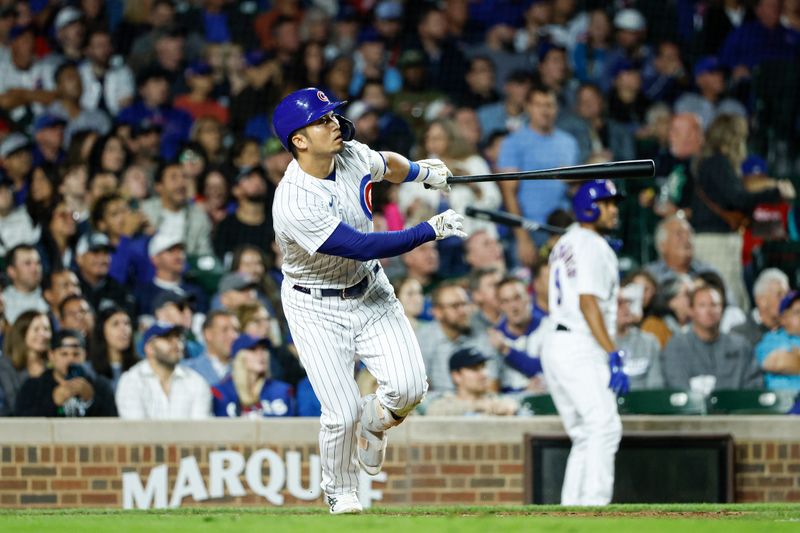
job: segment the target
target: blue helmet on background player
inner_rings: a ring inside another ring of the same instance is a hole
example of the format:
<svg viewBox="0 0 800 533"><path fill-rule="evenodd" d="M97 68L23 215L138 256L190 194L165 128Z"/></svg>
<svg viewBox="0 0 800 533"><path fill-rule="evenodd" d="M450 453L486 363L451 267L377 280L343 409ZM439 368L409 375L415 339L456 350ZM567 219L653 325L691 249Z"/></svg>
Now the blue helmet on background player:
<svg viewBox="0 0 800 533"><path fill-rule="evenodd" d="M330 112L334 111L347 103L347 101L331 101L322 90L313 87L309 87L292 92L286 96L276 107L272 118L273 128L282 145L286 150L290 150L290 139L293 133L309 124L314 122ZM353 139L355 132L353 123L341 115L335 114L340 126L343 141L348 141Z"/></svg>
<svg viewBox="0 0 800 533"><path fill-rule="evenodd" d="M597 201L601 200L622 198L624 196L617 191L616 187L611 180L600 179L602 180L594 180L584 183L575 194L572 200L573 209L576 219L580 222L594 222L600 217L600 211Z"/></svg>

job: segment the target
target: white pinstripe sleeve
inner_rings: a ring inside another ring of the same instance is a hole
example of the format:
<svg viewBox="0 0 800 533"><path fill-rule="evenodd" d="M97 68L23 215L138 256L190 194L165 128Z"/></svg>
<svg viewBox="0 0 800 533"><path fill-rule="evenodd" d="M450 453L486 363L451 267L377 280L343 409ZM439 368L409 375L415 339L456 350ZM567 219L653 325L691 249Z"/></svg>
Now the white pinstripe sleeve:
<svg viewBox="0 0 800 533"><path fill-rule="evenodd" d="M387 165L384 157L378 152L371 149L366 145L352 140L349 144L356 156L364 162L368 166L371 177L371 181L376 182L382 181L387 169Z"/></svg>
<svg viewBox="0 0 800 533"><path fill-rule="evenodd" d="M309 191L287 183L286 199L287 203L286 208L275 211L275 215L281 218L280 225L288 237L304 249L309 255L313 256L321 246L330 236L342 220L338 217L333 215L331 206L322 197Z"/></svg>

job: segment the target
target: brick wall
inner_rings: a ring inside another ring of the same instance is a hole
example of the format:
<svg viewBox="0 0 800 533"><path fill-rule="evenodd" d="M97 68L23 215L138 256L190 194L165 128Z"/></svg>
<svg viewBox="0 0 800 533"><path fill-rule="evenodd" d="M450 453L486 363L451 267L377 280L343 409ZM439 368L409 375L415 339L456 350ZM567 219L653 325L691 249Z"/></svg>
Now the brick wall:
<svg viewBox="0 0 800 533"><path fill-rule="evenodd" d="M247 458L257 449L269 448L284 458L286 450L302 453L302 486L309 487L307 458L317 453L316 434L318 426L314 421L291 425L228 421L228 425L179 423L153 428L146 425L131 428L120 421L86 422L78 429L66 422L42 420L15 427L12 422L0 421L0 507L122 507L122 473L136 470L144 485L153 466L168 464L170 496L181 458L194 455L207 485L209 452L232 449ZM412 421L390 440L385 468L387 482L374 482L372 487L383 492L383 499L374 505L432 504L517 504L523 502L523 434L533 432L558 433L558 421L458 421L454 419L448 422ZM775 418L748 425L740 420L729 432L735 437L735 498L741 502L800 501L800 441L794 422L776 430L773 425L779 420ZM708 426L691 419L684 428L677 418L668 417L656 421L625 420L625 429L640 432L648 427L655 431L722 432L733 420ZM186 498L182 505L269 505L264 498L249 491L246 496L207 500L198 504ZM284 491L285 505L321 505L317 502L300 501Z"/></svg>

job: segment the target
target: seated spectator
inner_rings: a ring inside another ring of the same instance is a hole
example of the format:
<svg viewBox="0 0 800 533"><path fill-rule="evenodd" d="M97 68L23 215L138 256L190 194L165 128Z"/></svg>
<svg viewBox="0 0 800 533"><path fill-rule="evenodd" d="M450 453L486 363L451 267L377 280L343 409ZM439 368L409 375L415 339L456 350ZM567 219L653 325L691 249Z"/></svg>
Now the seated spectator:
<svg viewBox="0 0 800 533"><path fill-rule="evenodd" d="M218 291L212 300L215 302L214 309L224 309L235 312L239 306L248 303L254 303L258 301L258 283L250 277L240 273L229 273L222 277L218 286Z"/></svg>
<svg viewBox="0 0 800 533"><path fill-rule="evenodd" d="M110 380L113 388L116 391L121 375L140 361L135 352L133 340L133 331L131 318L124 309L115 305L101 307L92 334L89 351L89 361L95 373Z"/></svg>
<svg viewBox="0 0 800 533"><path fill-rule="evenodd" d="M661 361L666 387L697 391L707 394L716 389L757 389L762 387L763 381L760 369L753 353L753 348L744 337L733 333L721 333L720 328L723 309L723 296L718 288L704 284L695 287L689 296L692 322L688 332L675 334L670 340L663 352Z"/></svg>
<svg viewBox="0 0 800 533"><path fill-rule="evenodd" d="M161 165L155 173L155 188L158 195L142 203L142 211L147 217L151 226L163 232L178 236L185 244L185 252L190 255L212 255L211 237L211 223L202 208L190 202L186 174L179 162L168 162Z"/></svg>
<svg viewBox="0 0 800 533"><path fill-rule="evenodd" d="M734 327L746 323L746 315L742 310L734 304L730 302L724 281L718 274L712 271L707 271L700 274L695 281L695 284L706 284L716 288L723 296L723 314L720 329L723 333L727 333Z"/></svg>
<svg viewBox="0 0 800 533"><path fill-rule="evenodd" d="M502 273L506 272L507 268L502 246L499 242L496 234L482 229L470 234L464 242L464 247L465 261L471 270L492 268L498 270Z"/></svg>
<svg viewBox="0 0 800 533"><path fill-rule="evenodd" d="M214 82L212 69L209 64L201 61L195 61L187 67L184 73L189 92L175 98L174 107L189 113L195 120L209 116L217 119L223 124L228 123L228 110L213 98Z"/></svg>
<svg viewBox="0 0 800 533"><path fill-rule="evenodd" d="M664 380L661 369L660 353L661 347L656 336L642 331L638 326L642 318L642 305L643 290L640 285L631 282L622 287L619 293L616 327L617 334L616 339L618 348L625 351L624 370L629 379L631 390L654 389L663 388Z"/></svg>
<svg viewBox="0 0 800 533"><path fill-rule="evenodd" d="M277 321L261 303L256 302L244 303L236 308L236 314L238 318L242 333L255 338L268 338L272 344L270 360L270 374L274 378L294 385L307 375L299 362L297 350L289 338L286 343L282 342L280 332L280 326Z"/></svg>
<svg viewBox="0 0 800 533"><path fill-rule="evenodd" d="M656 56L643 68L643 84L645 96L651 101L659 101L671 103L685 90L687 83L687 78L678 43L670 40L664 40L658 44Z"/></svg>
<svg viewBox="0 0 800 533"><path fill-rule="evenodd" d="M203 351L203 346L194 336L193 330L195 310L192 308L195 302L192 294L170 290L164 290L156 294L153 301L153 317L156 322L167 323L184 327L184 356L189 359L198 357ZM198 318L202 321L202 313ZM144 353L142 348L139 353Z"/></svg>
<svg viewBox="0 0 800 533"><path fill-rule="evenodd" d="M10 359L18 375L20 383L30 377L38 377L45 371L47 362L47 353L52 335L52 327L48 317L44 312L29 310L22 313L7 330L4 336L4 345L3 350L4 356Z"/></svg>
<svg viewBox="0 0 800 533"><path fill-rule="evenodd" d="M15 206L14 197L14 183L8 175L0 169L0 257L4 257L13 247L19 244L35 245L39 240L41 229L38 225L35 225L24 205ZM1 148L0 150L0 159L2 159Z"/></svg>
<svg viewBox="0 0 800 533"><path fill-rule="evenodd" d="M435 320L421 325L418 330L418 338L430 385L429 395L437 395L454 390L454 385L449 375L448 364L451 355L460 348L473 347L485 354L491 354L496 357L489 362L489 374L494 383L499 375L499 362L496 354L489 341L486 331L473 330L471 326L474 311L466 290L459 285L452 282L447 282L438 286L432 293L432 312Z"/></svg>
<svg viewBox="0 0 800 533"><path fill-rule="evenodd" d="M224 219L229 215L230 194L228 182L223 172L218 167L210 167L200 177L198 185L198 195L197 204L202 207L211 222L213 229Z"/></svg>
<svg viewBox="0 0 800 533"><path fill-rule="evenodd" d="M87 34L84 51L87 59L79 65L83 91L81 98L81 106L86 109L96 109L107 110L112 116L116 116L120 110L130 104L134 94L134 79L130 69L124 62L111 61L114 51L111 35L107 29L97 27Z"/></svg>
<svg viewBox="0 0 800 533"><path fill-rule="evenodd" d="M133 295L109 275L111 256L114 249L106 235L98 232L90 232L83 235L79 240L76 246L76 262L78 266L78 276L82 294L86 297L94 310L98 310L105 302L111 302L126 309L129 313L133 314L136 302Z"/></svg>
<svg viewBox="0 0 800 533"><path fill-rule="evenodd" d="M469 276L469 291L472 302L477 307L477 311L474 315L472 328L480 331L487 330L496 325L500 320L502 315L497 300L497 293L496 289L497 285L503 278L503 272L495 268L479 268L472 271Z"/></svg>
<svg viewBox="0 0 800 533"><path fill-rule="evenodd" d="M50 368L38 377L29 379L23 385L17 397L15 413L18 416L35 417L117 417L117 411L111 386L104 376L90 376L84 365L86 361L86 347L83 335L75 330L63 329L53 334L48 355Z"/></svg>
<svg viewBox="0 0 800 533"><path fill-rule="evenodd" d="M545 393L546 386L541 375L542 369L539 357L543 338L550 330L547 319L540 315L534 315L532 302L525 283L517 278L507 276L496 285L498 304L503 316L497 326L489 331L489 337L493 347L504 359L505 364L501 367L500 376L501 390L505 393Z"/></svg>
<svg viewBox="0 0 800 533"><path fill-rule="evenodd" d="M756 357L761 368L765 373L765 388L772 390L800 390L800 291L792 291L781 300L779 310L780 328L766 334L756 347Z"/></svg>
<svg viewBox="0 0 800 533"><path fill-rule="evenodd" d="M663 350L674 334L685 332L691 317L691 308L689 300L689 294L691 290L691 280L687 275L669 279L658 286L648 315L642 323L641 327L642 331L650 333L657 338Z"/></svg>
<svg viewBox="0 0 800 533"><path fill-rule="evenodd" d="M193 370L177 365L184 355L183 336L184 328L171 324L155 322L143 335L145 359L136 364L128 371L122 374L115 395L120 418L135 420L194 420L207 418L211 411L211 395L209 387L203 378Z"/></svg>
<svg viewBox="0 0 800 533"><path fill-rule="evenodd" d="M572 62L575 77L582 83L593 83L598 85L603 92L607 92L610 86L609 71L611 25L608 14L605 10L598 8L591 11L588 16L589 17L587 30L582 42L577 43L572 52Z"/></svg>
<svg viewBox="0 0 800 533"><path fill-rule="evenodd" d="M526 99L532 83L531 74L526 70L517 70L512 72L505 78L503 93L504 97L501 101L480 107L477 111L483 137L483 141L487 141L490 136L499 132L514 132L525 126L529 120L525 111Z"/></svg>
<svg viewBox="0 0 800 533"><path fill-rule="evenodd" d="M95 315L88 301L81 295L67 295L58 306L58 319L59 329L65 329L76 330L86 339L90 338L95 322Z"/></svg>
<svg viewBox="0 0 800 533"><path fill-rule="evenodd" d="M223 310L214 310L207 315L202 328L205 351L198 357L183 360L181 364L193 370L202 376L210 386L216 385L226 376L230 373L231 346L238 337L240 333L239 321L235 315L229 311Z"/></svg>
<svg viewBox="0 0 800 533"><path fill-rule="evenodd" d="M655 243L659 256L658 260L647 265L646 270L650 272L659 284L670 278L682 275L696 276L703 272L713 270L708 266L694 258L694 231L684 215L671 215L661 221L656 228Z"/></svg>
<svg viewBox="0 0 800 533"><path fill-rule="evenodd" d="M75 132L89 130L95 131L101 135L107 134L111 128L112 123L107 114L99 109L86 109L81 104L83 89L78 64L71 62L64 62L55 69L54 77L56 85L55 92L56 98L49 106L46 112L52 115L62 117L66 120L63 142L64 147L69 146L71 139Z"/></svg>
<svg viewBox="0 0 800 533"><path fill-rule="evenodd" d="M0 144L0 165L2 172L12 183L14 205L19 206L24 205L28 194L30 185L29 181L32 168L32 145L28 137L20 133L9 133Z"/></svg>
<svg viewBox="0 0 800 533"><path fill-rule="evenodd" d="M118 121L129 124L135 124L144 119L149 119L159 123L163 128L160 155L167 160L174 158L181 144L188 140L193 118L186 112L171 105L169 97L169 82L170 74L165 70L157 67L144 69L138 74L136 82L139 98L119 112Z"/></svg>
<svg viewBox="0 0 800 533"><path fill-rule="evenodd" d="M423 244L401 256L401 260L406 268L406 275L417 280L423 288L423 292L428 293L438 280L437 274L439 267L439 254L435 242L429 242Z"/></svg>
<svg viewBox="0 0 800 533"><path fill-rule="evenodd" d="M519 409L519 405L515 400L498 395L492 391L491 379L487 369L488 357L474 348L464 348L457 351L450 357L449 362L450 377L454 385L454 390L431 401L427 407L426 414L430 416L496 415L505 416L514 415Z"/></svg>
<svg viewBox="0 0 800 533"><path fill-rule="evenodd" d="M417 280L409 277L403 277L393 280L392 283L396 297L403 307L404 313L411 325L413 330L416 332L419 325L418 317L423 311L424 303L424 298L421 285Z"/></svg>
<svg viewBox="0 0 800 533"><path fill-rule="evenodd" d="M11 283L3 291L3 299L5 303L5 316L8 323L14 323L19 316L24 312L31 309L46 313L49 307L43 298L40 286L42 279L42 271L39 253L35 247L25 244L20 244L11 249L6 258L6 273Z"/></svg>
<svg viewBox="0 0 800 533"><path fill-rule="evenodd" d="M757 345L763 336L779 327L780 319L780 303L789 292L789 280L785 273L775 268L767 268L761 272L754 283L753 294L756 306L748 315L745 323L733 327L731 331L744 336L753 346Z"/></svg>
<svg viewBox="0 0 800 533"><path fill-rule="evenodd" d="M155 269L155 274L151 281L137 287L136 292L139 315L153 315L155 311L155 301L160 294L166 291L171 291L191 298L197 312L205 312L208 308L207 296L201 288L184 280L184 273L187 268L187 262L184 242L180 236L173 233L165 233L160 231L150 239L148 246L148 254Z"/></svg>
<svg viewBox="0 0 800 533"><path fill-rule="evenodd" d="M11 361L8 357L0 355L0 417L3 417L12 415L16 404L16 397L20 388L21 384L18 374Z"/></svg>
<svg viewBox="0 0 800 533"><path fill-rule="evenodd" d="M266 207L271 206L274 189L270 187L265 171L261 167L245 168L239 172L232 189L232 194L238 204L236 210L221 221L217 227L213 242L214 250L217 256L224 260L240 245L249 244L256 246L266 253L269 249L274 236L271 210Z"/></svg>
<svg viewBox="0 0 800 533"><path fill-rule="evenodd" d="M271 344L267 338L255 338L245 334L238 337L231 346L232 367L230 375L212 388L214 415L219 416L235 417L242 416L254 418L266 417L295 416L297 408L292 387L287 383L272 379L269 370L269 361Z"/></svg>
<svg viewBox="0 0 800 533"><path fill-rule="evenodd" d="M699 117L704 128L708 127L719 114L732 114L747 118L747 110L739 101L733 98L725 97L726 82L723 67L715 56L709 56L699 59L694 67L694 79L699 93L685 93L675 102L674 109L675 113L693 113Z"/></svg>
<svg viewBox="0 0 800 533"><path fill-rule="evenodd" d="M54 324L58 326L59 308L60 304L69 296L75 295L77 296L81 295L81 291L79 281L75 273L70 270L62 269L52 271L45 278L43 282L43 295L49 306L49 315Z"/></svg>
<svg viewBox="0 0 800 533"><path fill-rule="evenodd" d="M642 89L642 77L640 64L627 59L623 58L618 60L612 67L612 87L608 97L609 117L626 127L633 133L637 132L645 123L645 115L650 103Z"/></svg>

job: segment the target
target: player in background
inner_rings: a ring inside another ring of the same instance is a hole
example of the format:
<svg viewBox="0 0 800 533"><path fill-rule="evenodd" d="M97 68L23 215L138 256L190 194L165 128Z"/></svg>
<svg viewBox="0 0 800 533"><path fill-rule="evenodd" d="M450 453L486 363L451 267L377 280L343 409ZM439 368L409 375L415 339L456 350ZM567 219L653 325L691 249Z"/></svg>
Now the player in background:
<svg viewBox="0 0 800 533"><path fill-rule="evenodd" d="M572 444L567 463L561 498L562 505L607 505L613 496L615 458L622 432L615 395L627 393L628 380L622 369L623 353L617 350L614 342L619 285L617 257L603 235L616 227L618 220L617 200L620 196L610 180L595 180L582 185L573 198L573 208L577 220L559 240L550 254L549 307L554 330L544 342L541 359L544 374L550 392Z"/></svg>
<svg viewBox="0 0 800 533"><path fill-rule="evenodd" d="M426 373L415 334L378 260L407 252L425 242L453 236L464 237L461 216L449 210L415 226L396 232L373 232L371 184L383 180L398 183L416 181L438 190L448 190L447 178L452 175L441 160L410 161L394 152L377 152L354 140L354 125L335 111L346 102L331 102L323 92L313 87L289 93L276 107L272 124L282 145L294 155L275 193L273 208L274 229L283 257L282 305L299 355L321 404L320 452L323 472L321 485L333 514L361 512L362 508L357 495L359 465L371 476L380 472L386 449L386 430L401 423L406 415L423 400L427 387ZM378 381L378 391L361 399L354 377L354 361L357 356Z"/></svg>

